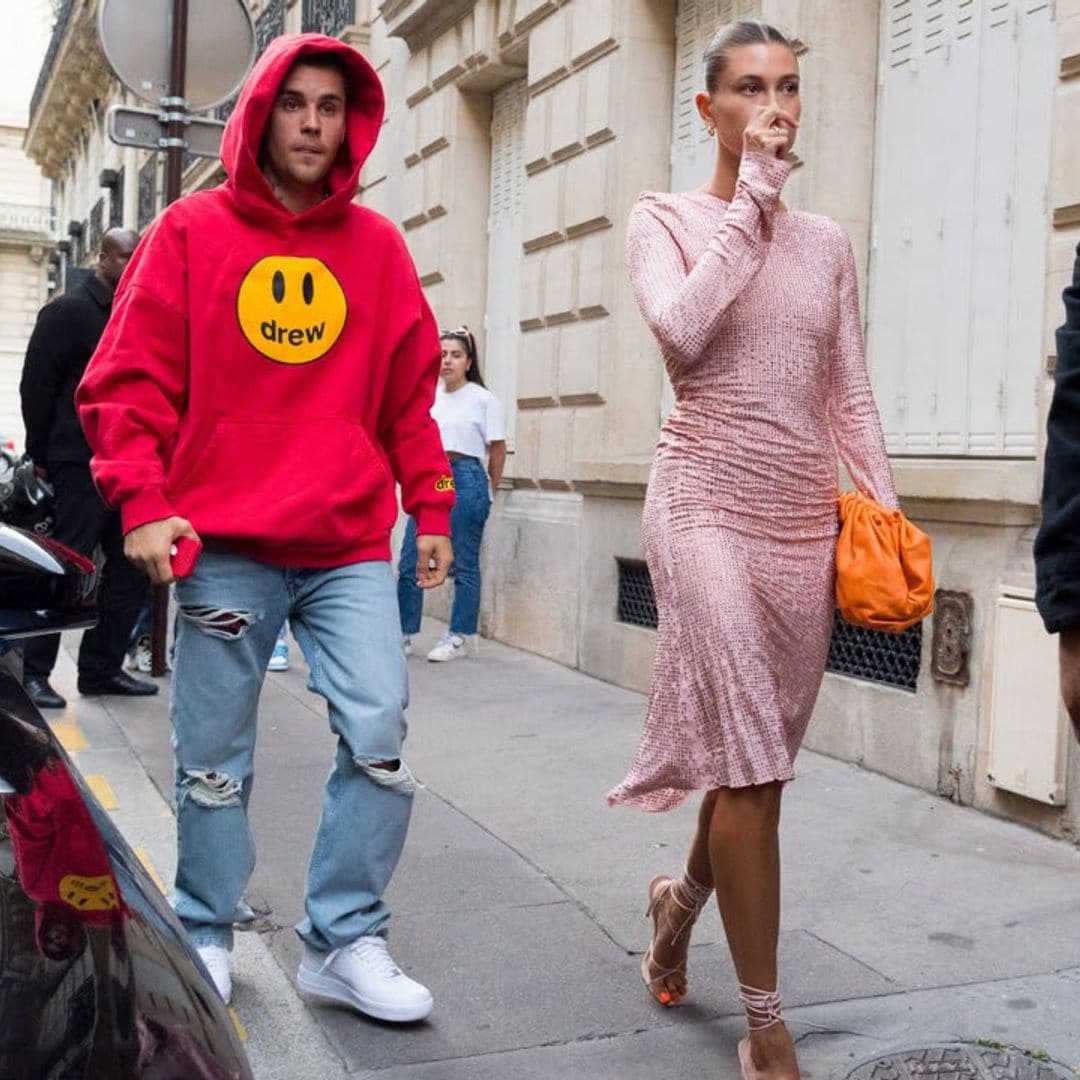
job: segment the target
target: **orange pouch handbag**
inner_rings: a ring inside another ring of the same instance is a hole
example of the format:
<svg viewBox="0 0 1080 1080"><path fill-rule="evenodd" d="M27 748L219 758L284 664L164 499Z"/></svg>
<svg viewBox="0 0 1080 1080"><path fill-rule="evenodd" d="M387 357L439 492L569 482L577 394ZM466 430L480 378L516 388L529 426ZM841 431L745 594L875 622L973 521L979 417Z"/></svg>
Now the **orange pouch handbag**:
<svg viewBox="0 0 1080 1080"><path fill-rule="evenodd" d="M898 633L920 621L933 610L934 586L930 538L911 523L899 509L891 509L858 492L845 492L839 496L840 529L836 555L836 605L844 620L864 628Z"/></svg>

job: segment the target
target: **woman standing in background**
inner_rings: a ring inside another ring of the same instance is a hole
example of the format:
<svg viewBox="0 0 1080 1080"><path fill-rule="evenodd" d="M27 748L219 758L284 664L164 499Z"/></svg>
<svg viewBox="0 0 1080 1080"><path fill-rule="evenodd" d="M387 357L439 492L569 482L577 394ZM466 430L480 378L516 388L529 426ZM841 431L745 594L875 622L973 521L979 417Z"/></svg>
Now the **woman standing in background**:
<svg viewBox="0 0 1080 1080"><path fill-rule="evenodd" d="M501 404L482 382L475 338L466 326L441 333L442 353L441 379L432 411L452 468L456 499L451 518L451 537L454 549L454 594L449 627L426 657L430 661L448 661L465 655L466 640L477 633L481 593L480 547L494 492L501 480L506 458L505 426ZM399 558L398 597L405 652L411 654L411 637L420 630L424 594L414 578L417 558L415 521L409 518Z"/></svg>

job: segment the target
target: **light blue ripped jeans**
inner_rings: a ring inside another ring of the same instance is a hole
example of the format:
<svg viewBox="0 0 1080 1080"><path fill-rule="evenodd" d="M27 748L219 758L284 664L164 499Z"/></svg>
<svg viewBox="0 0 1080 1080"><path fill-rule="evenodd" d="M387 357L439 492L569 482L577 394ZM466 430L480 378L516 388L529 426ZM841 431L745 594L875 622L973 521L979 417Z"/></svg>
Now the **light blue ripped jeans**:
<svg viewBox="0 0 1080 1080"><path fill-rule="evenodd" d="M389 911L382 898L402 851L416 787L401 756L406 730L407 678L391 564L375 561L328 569L289 569L266 564L211 548L201 554L194 573L176 584L180 610L171 709L176 767L178 854L174 906L195 944L232 945L232 917L256 863L247 810L252 788L258 698L279 628L287 615L310 668L309 688L327 701L330 728L338 737L336 756L328 779L308 874L304 919L296 931L313 948L331 951L361 936L384 933ZM377 763L399 763L394 771L373 767Z"/></svg>

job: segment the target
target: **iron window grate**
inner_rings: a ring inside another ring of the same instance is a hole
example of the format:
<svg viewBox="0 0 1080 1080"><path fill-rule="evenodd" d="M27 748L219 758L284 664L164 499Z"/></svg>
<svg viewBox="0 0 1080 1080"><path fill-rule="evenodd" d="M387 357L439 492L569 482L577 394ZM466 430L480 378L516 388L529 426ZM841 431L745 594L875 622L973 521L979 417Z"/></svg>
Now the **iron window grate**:
<svg viewBox="0 0 1080 1080"><path fill-rule="evenodd" d="M356 20L353 0L304 0L302 15L304 31L316 31L332 37L338 36L345 28Z"/></svg>
<svg viewBox="0 0 1080 1080"><path fill-rule="evenodd" d="M829 672L914 692L917 688L922 648L922 623L918 624L898 634L889 632L866 630L846 622L837 613L826 668Z"/></svg>
<svg viewBox="0 0 1080 1080"><path fill-rule="evenodd" d="M617 558L618 584L617 617L620 622L653 629L658 626L658 619L654 591L647 565L644 561Z"/></svg>
<svg viewBox="0 0 1080 1080"><path fill-rule="evenodd" d="M117 178L111 190L110 199L109 228L121 227L123 223L123 206L125 175L125 170L122 166L117 172Z"/></svg>
<svg viewBox="0 0 1080 1080"><path fill-rule="evenodd" d="M158 195L157 186L157 154L153 153L138 170L137 185L138 196L137 203L137 229L141 234L151 222L157 213L157 199Z"/></svg>
<svg viewBox="0 0 1080 1080"><path fill-rule="evenodd" d="M854 678L911 691L916 691L921 661L922 643L922 623L918 624L899 634L862 629L846 622L837 614L834 624L826 670ZM655 596L647 564L641 560L617 558L618 577L617 620L630 625L656 629L658 624Z"/></svg>

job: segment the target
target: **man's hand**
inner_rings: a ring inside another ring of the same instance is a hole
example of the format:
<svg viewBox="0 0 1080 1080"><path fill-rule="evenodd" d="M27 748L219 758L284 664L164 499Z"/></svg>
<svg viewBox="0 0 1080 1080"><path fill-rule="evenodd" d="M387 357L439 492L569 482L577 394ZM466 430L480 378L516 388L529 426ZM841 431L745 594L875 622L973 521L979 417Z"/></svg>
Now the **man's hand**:
<svg viewBox="0 0 1080 1080"><path fill-rule="evenodd" d="M1061 631L1059 644L1061 693L1076 735L1080 740L1080 627Z"/></svg>
<svg viewBox="0 0 1080 1080"><path fill-rule="evenodd" d="M417 539L418 560L417 567L417 583L423 589L437 587L444 582L453 560L452 546L449 538L441 535L419 535Z"/></svg>
<svg viewBox="0 0 1080 1080"><path fill-rule="evenodd" d="M124 537L124 553L129 560L147 574L153 584L167 584L173 581L171 565L171 546L182 535L198 541L198 537L191 523L177 515L163 520L148 523L133 530Z"/></svg>

